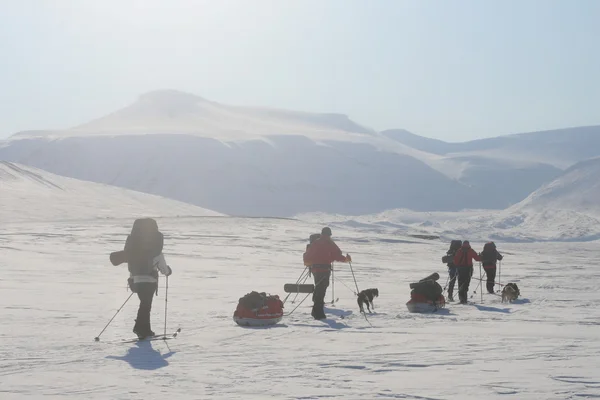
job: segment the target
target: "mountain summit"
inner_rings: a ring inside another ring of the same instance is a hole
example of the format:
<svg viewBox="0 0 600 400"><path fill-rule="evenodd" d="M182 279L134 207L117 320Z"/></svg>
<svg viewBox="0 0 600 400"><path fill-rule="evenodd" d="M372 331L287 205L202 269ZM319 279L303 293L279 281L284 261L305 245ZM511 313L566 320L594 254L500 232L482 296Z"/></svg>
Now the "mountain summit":
<svg viewBox="0 0 600 400"><path fill-rule="evenodd" d="M207 100L196 95L175 90L157 90L143 94L132 104L113 113L69 129L51 132L44 131L42 136L89 136L112 135L153 134L188 134L225 140L245 140L270 135L301 135L317 139L327 138L331 139L347 133L373 135L375 132L352 121L345 115L340 114L300 112L260 107L252 107L230 106ZM14 137L37 136L41 132L21 132Z"/></svg>

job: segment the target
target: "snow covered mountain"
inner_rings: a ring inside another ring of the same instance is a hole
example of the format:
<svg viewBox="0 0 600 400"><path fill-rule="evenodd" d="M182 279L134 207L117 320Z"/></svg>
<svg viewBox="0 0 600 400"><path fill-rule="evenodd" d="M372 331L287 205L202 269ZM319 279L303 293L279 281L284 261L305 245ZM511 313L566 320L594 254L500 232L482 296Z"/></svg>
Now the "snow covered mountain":
<svg viewBox="0 0 600 400"><path fill-rule="evenodd" d="M600 216L600 157L596 157L577 164L566 170L561 176L537 190L520 203L511 208L514 210L537 210L541 209L564 210L570 210Z"/></svg>
<svg viewBox="0 0 600 400"><path fill-rule="evenodd" d="M65 176L118 186L183 201L228 214L255 216L287 216L309 212L352 214L367 214L400 208L422 211L457 211L470 208L504 209L522 200L542 185L552 181L566 168L596 153L596 128L519 135L462 143L449 143L420 137L409 132L396 130L378 133L339 114L319 114L274 109L223 105L191 94L170 90L146 93L128 107L80 126L60 131L31 131L18 133L0 145L0 159L26 164Z"/></svg>
<svg viewBox="0 0 600 400"><path fill-rule="evenodd" d="M120 188L58 176L42 170L22 165L0 161L0 222L9 223L48 220L67 220L118 218L125 218L129 220L133 218L147 216L161 217L170 216L218 216L222 214L178 201Z"/></svg>
<svg viewBox="0 0 600 400"><path fill-rule="evenodd" d="M471 210L459 212L417 212L403 209L389 210L381 213L354 216L317 214L300 215L297 217L307 221L322 221L345 227L355 227L365 231L404 234L408 232L414 234L438 236L448 240L456 238L485 241L494 240L501 242L542 241L588 241L600 239L600 158L595 158L577 164L566 171L556 179L540 188L522 201L504 210Z"/></svg>
<svg viewBox="0 0 600 400"><path fill-rule="evenodd" d="M105 117L69 130L50 132L23 132L14 136L0 147L0 159L31 165L57 174L119 186L180 200L228 214L259 216L288 216L300 212L314 211L364 213L399 207L407 207L419 210L455 210L477 204L481 196L476 190L456 181L441 171L450 171L452 166L443 167L444 159L405 146L359 125L340 115L304 113L258 108L224 106L189 94L171 91L159 91L143 95L133 105Z"/></svg>

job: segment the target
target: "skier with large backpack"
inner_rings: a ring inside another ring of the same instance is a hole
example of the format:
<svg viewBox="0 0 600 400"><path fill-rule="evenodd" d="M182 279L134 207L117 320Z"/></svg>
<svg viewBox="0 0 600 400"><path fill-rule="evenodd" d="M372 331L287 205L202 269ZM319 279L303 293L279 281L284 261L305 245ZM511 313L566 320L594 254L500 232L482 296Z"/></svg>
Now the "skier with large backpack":
<svg viewBox="0 0 600 400"><path fill-rule="evenodd" d="M461 304L466 304L467 302L469 285L473 272L473 260L480 261L480 257L471 247L469 241L464 240L462 246L456 253L453 260L458 272L459 298Z"/></svg>
<svg viewBox="0 0 600 400"><path fill-rule="evenodd" d="M461 248L462 244L462 240L452 240L449 249L444 257L442 257L442 262L447 264L448 268L449 277L448 288L448 300L453 302L453 292L457 277L457 269L454 263L454 257L457 251Z"/></svg>
<svg viewBox="0 0 600 400"><path fill-rule="evenodd" d="M487 277L486 286L488 293L494 293L495 280L496 274L496 263L504 258L498 251L494 242L489 242L484 245L483 251L480 254L483 268L484 268Z"/></svg>
<svg viewBox="0 0 600 400"><path fill-rule="evenodd" d="M133 331L140 339L155 335L151 328L150 315L153 297L158 290L158 271L167 276L172 275L172 270L166 263L162 254L164 238L162 233L158 229L156 221L151 218L135 219L130 235L127 238L123 251L111 254L111 261L115 266L127 261L130 276L128 282L130 289L137 294L140 302Z"/></svg>

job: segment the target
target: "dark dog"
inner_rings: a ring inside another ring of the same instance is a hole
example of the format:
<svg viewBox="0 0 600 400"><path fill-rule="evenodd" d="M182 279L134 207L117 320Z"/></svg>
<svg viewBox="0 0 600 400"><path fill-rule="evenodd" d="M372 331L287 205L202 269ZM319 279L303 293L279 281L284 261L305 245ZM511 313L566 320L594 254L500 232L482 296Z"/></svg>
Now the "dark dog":
<svg viewBox="0 0 600 400"><path fill-rule="evenodd" d="M359 306L361 313L364 313L363 305L366 305L370 314L371 312L370 306L374 311L373 299L379 296L379 292L377 288L371 288L373 289L368 289L361 291L358 295L357 302Z"/></svg>
<svg viewBox="0 0 600 400"><path fill-rule="evenodd" d="M518 287L515 283L507 283L509 284L505 285L502 291L502 302L511 302L515 300L519 297L520 293L520 291Z"/></svg>

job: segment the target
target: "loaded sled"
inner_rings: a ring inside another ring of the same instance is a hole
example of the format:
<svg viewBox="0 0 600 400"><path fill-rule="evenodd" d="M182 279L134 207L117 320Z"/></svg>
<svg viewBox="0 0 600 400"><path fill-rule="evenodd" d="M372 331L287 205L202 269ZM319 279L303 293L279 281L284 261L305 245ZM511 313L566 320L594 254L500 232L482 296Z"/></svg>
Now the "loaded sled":
<svg viewBox="0 0 600 400"><path fill-rule="evenodd" d="M439 278L439 274L435 273L417 282L410 284L411 292L411 299L405 304L410 312L423 313L431 313L445 307L445 299L443 295L443 290L437 281Z"/></svg>
<svg viewBox="0 0 600 400"><path fill-rule="evenodd" d="M257 327L274 325L280 322L283 316L283 303L277 295L269 295L263 292L260 293L253 291L240 298L237 307L233 315L233 319L239 326L250 326Z"/></svg>

